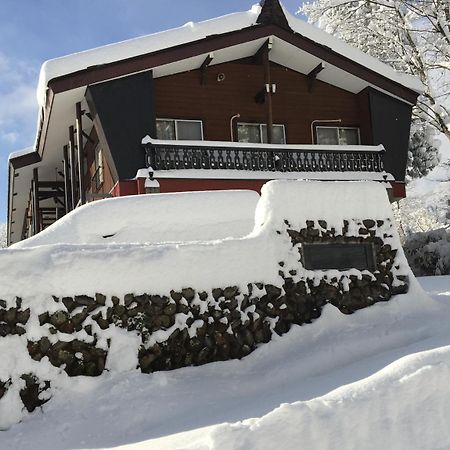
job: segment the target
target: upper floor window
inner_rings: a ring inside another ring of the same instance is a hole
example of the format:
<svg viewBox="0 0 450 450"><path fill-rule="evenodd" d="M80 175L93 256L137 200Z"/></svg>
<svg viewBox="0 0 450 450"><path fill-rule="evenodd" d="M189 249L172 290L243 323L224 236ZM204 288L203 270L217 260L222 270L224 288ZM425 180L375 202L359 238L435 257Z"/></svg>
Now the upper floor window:
<svg viewBox="0 0 450 450"><path fill-rule="evenodd" d="M317 144L324 145L360 145L360 139L359 128L353 127L339 127L317 126L316 129L316 140Z"/></svg>
<svg viewBox="0 0 450 450"><path fill-rule="evenodd" d="M203 140L203 128L201 120L190 120L168 119L156 119L156 131L157 139L168 140Z"/></svg>
<svg viewBox="0 0 450 450"><path fill-rule="evenodd" d="M257 143L268 143L267 130L267 124L243 123L237 123L238 142ZM272 143L279 144L286 144L285 133L285 129L284 125L280 124L274 124L272 127Z"/></svg>

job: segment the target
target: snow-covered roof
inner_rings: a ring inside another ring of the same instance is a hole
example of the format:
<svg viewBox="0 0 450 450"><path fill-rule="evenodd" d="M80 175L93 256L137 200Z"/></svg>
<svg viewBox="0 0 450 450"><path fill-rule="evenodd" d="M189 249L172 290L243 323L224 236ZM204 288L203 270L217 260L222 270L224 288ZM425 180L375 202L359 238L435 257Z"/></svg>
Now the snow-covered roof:
<svg viewBox="0 0 450 450"><path fill-rule="evenodd" d="M10 152L8 159L10 161L13 159L33 153L34 153L35 150L34 147L28 147L11 153Z"/></svg>
<svg viewBox="0 0 450 450"><path fill-rule="evenodd" d="M42 66L39 79L37 96L39 103L42 107L45 103L46 90L50 80L95 66L114 62L154 52L203 39L209 36L222 34L257 25L257 20L261 11L261 6L255 5L248 11L235 13L197 23L190 22L181 27L100 47L47 61ZM310 24L291 15L284 7L283 9L289 25L293 31L320 45L324 46L365 67L418 93L423 92L423 86L418 78L398 72L385 64Z"/></svg>

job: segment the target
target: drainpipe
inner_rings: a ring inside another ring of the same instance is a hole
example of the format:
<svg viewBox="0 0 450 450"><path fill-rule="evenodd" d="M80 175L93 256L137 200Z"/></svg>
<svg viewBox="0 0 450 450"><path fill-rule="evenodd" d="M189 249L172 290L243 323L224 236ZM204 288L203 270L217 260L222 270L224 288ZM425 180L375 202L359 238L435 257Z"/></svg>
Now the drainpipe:
<svg viewBox="0 0 450 450"><path fill-rule="evenodd" d="M234 119L239 118L240 118L240 114L239 113L235 115L233 115L230 119L230 130L231 142L234 142L233 122Z"/></svg>

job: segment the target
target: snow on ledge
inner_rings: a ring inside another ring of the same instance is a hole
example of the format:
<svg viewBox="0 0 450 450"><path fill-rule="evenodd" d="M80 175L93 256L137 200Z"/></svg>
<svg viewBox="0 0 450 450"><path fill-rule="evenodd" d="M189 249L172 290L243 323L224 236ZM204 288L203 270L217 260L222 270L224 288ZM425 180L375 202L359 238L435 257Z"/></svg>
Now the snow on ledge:
<svg viewBox="0 0 450 450"><path fill-rule="evenodd" d="M257 148L265 151L274 149L288 151L313 151L324 152L328 151L337 152L384 152L385 148L382 144L370 146L371 145L330 145L308 144L278 144L256 143L241 142L221 141L195 140L164 140L151 138L150 136L146 135L141 142L144 145L156 145L172 147L200 147L211 148L218 147L243 149L248 148Z"/></svg>
<svg viewBox="0 0 450 450"><path fill-rule="evenodd" d="M384 172L286 172L264 171L232 170L230 169L176 169L172 170L164 170L154 171L153 177L158 179L170 179L174 178L187 179L219 179L232 180L236 179L251 180L312 180L335 181L378 181L383 182L394 181L394 177L390 173ZM390 188L390 183L385 186Z"/></svg>

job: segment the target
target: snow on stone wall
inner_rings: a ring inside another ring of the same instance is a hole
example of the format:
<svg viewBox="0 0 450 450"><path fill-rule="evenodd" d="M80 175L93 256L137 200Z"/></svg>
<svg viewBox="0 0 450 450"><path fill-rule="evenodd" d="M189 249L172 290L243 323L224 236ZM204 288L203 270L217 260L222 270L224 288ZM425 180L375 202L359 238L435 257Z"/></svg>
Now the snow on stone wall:
<svg viewBox="0 0 450 450"><path fill-rule="evenodd" d="M346 314L407 291L409 271L395 229L385 188L381 184L364 182L293 182L275 181L265 185L257 208L255 229L249 236L206 242L171 244L44 245L31 248L3 250L0 254L0 340L9 363L0 370L0 427L6 427L21 417L23 405L30 411L50 397L52 386L62 377L100 374L105 370L128 370L138 367L145 372L164 370L245 356L276 333L281 336L294 324L308 323L320 317L323 306L330 303ZM306 270L301 246L306 244L355 243L369 243L376 251L374 270ZM13 405L16 412L12 417L5 414Z"/></svg>

